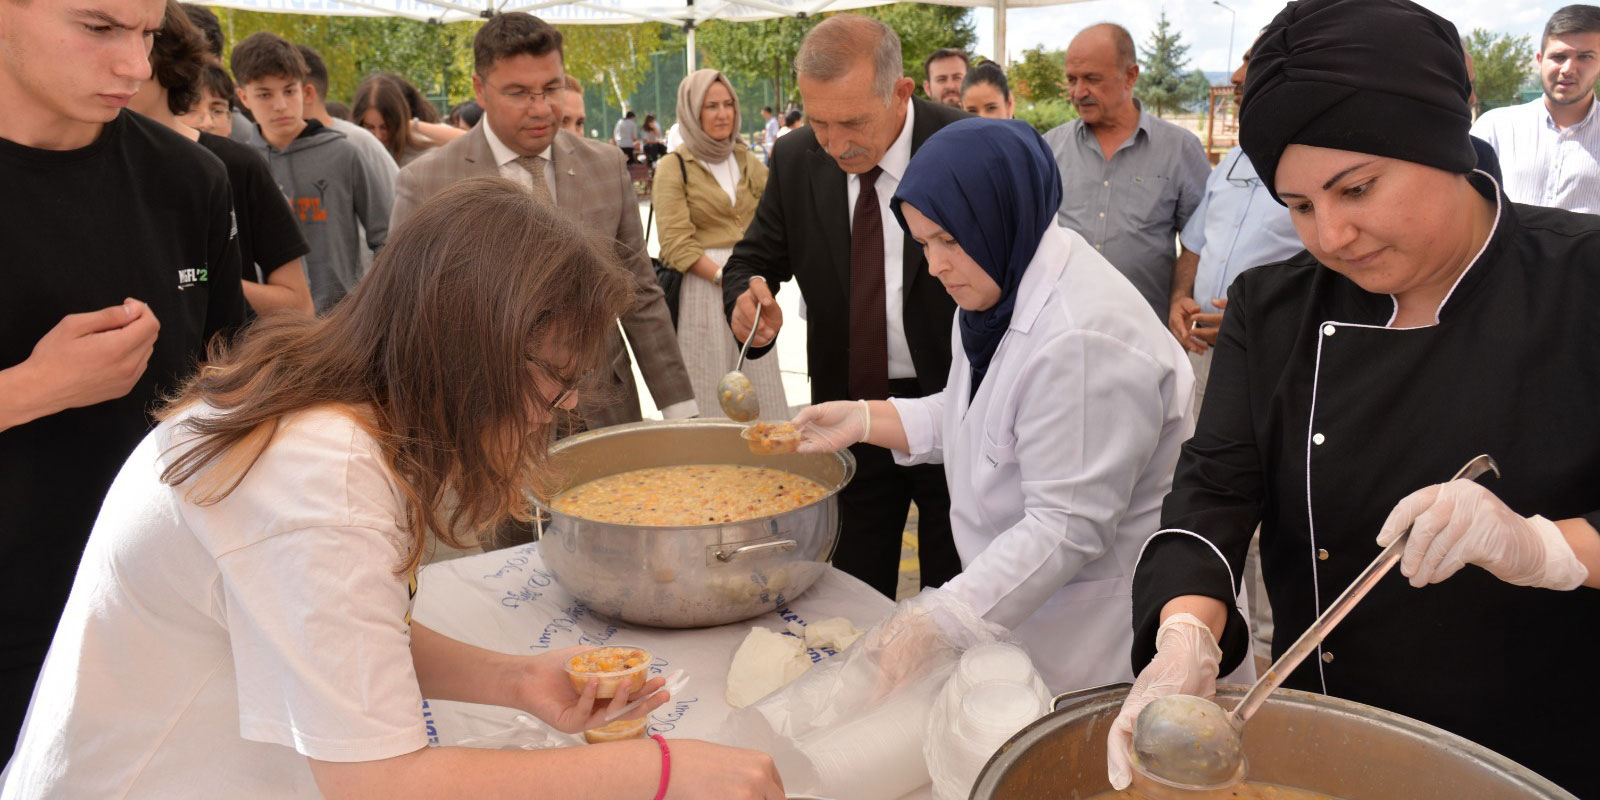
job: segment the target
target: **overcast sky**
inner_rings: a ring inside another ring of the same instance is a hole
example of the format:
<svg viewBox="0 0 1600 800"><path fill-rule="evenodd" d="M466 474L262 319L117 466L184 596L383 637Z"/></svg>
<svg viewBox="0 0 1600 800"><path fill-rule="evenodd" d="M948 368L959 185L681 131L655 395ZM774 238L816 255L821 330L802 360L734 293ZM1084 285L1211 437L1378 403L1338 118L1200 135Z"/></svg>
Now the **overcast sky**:
<svg viewBox="0 0 1600 800"><path fill-rule="evenodd" d="M1174 29L1182 32L1184 42L1190 45L1190 68L1230 72L1237 64L1228 64L1230 14L1208 0L1093 0L1040 8L1017 8L1008 13L1007 48L1014 63L1024 50L1042 44L1051 49L1064 48L1075 33L1095 22L1114 21L1129 29L1138 44L1143 48L1163 8ZM1528 35L1535 48L1547 17L1567 2L1553 0L1424 0L1420 3L1449 18L1463 35L1475 28ZM1236 12L1232 55L1236 58L1253 36L1285 5L1281 0L1221 0ZM978 30L977 53L994 56L993 9L980 8L973 11Z"/></svg>

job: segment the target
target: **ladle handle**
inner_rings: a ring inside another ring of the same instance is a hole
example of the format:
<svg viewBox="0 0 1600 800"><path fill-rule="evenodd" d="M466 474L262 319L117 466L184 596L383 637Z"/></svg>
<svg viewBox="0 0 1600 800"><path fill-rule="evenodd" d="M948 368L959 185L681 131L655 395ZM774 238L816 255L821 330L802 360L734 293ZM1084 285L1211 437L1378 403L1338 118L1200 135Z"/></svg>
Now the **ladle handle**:
<svg viewBox="0 0 1600 800"><path fill-rule="evenodd" d="M742 370L742 365L746 355L760 322L762 306L758 301L755 318L750 331L744 341L739 354L738 360L734 369L735 372Z"/></svg>
<svg viewBox="0 0 1600 800"><path fill-rule="evenodd" d="M1411 531L1409 527L1383 551L1324 611L1251 688L1231 713L1230 720L1236 728L1240 727L1258 710L1270 693L1279 688L1291 672L1322 643L1325 638L1347 615L1354 606L1401 560ZM1493 459L1487 455L1478 455L1462 467L1451 480L1473 480L1487 472L1492 472L1498 477L1500 473Z"/></svg>

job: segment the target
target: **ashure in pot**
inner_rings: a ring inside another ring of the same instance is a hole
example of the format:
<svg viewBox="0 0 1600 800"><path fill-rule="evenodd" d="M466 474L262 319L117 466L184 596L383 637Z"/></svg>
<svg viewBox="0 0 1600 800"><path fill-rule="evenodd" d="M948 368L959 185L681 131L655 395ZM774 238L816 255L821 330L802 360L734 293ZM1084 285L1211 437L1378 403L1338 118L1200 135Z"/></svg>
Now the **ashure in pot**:
<svg viewBox="0 0 1600 800"><path fill-rule="evenodd" d="M777 469L816 481L829 491L821 500L781 514L735 523L658 527L604 523L571 516L536 502L548 520L541 529L540 555L561 586L596 611L631 623L671 628L709 627L744 620L783 606L809 588L821 575L836 546L840 526L837 494L854 475L855 463L851 453L755 456L742 436L743 425L722 419L635 423L596 430L562 440L552 447L553 464L570 486L636 469L692 464L736 464Z"/></svg>
<svg viewBox="0 0 1600 800"><path fill-rule="evenodd" d="M1577 800L1570 793L1505 757L1444 730L1380 709L1324 695L1280 689L1268 698L1243 731L1249 781L1297 788L1347 800ZM972 800L1086 800L1109 790L1105 752L1108 730L1128 693L1129 684L1117 684L1058 696L1054 711L1013 736L987 763L971 793ZM1226 685L1218 688L1218 703L1229 709L1242 698L1248 687Z"/></svg>

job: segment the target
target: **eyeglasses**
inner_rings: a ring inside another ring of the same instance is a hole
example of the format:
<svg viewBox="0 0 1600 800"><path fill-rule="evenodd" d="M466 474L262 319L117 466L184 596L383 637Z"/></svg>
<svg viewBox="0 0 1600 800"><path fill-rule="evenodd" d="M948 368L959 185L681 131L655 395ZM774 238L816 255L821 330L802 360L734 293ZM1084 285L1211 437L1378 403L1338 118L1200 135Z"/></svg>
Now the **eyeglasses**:
<svg viewBox="0 0 1600 800"><path fill-rule="evenodd" d="M1234 172L1240 163L1245 160L1242 156L1233 161L1225 178L1230 184L1243 188L1247 188L1255 186L1262 185L1263 181L1258 176L1242 177L1235 177Z"/></svg>
<svg viewBox="0 0 1600 800"><path fill-rule="evenodd" d="M494 92L514 106L525 108L532 107L537 101L542 101L548 106L553 106L561 101L562 94L566 91L566 87L562 85L549 86L542 92L535 92L520 88L512 91L495 88L485 81L485 85L489 85Z"/></svg>
<svg viewBox="0 0 1600 800"><path fill-rule="evenodd" d="M581 386L588 382L592 374L592 370L586 370L582 375L562 382L556 372L536 362L531 362L543 372L557 382L561 390L551 399L545 400L548 409L553 415L561 411L563 406L568 405L577 394ZM542 400L544 394L540 392Z"/></svg>

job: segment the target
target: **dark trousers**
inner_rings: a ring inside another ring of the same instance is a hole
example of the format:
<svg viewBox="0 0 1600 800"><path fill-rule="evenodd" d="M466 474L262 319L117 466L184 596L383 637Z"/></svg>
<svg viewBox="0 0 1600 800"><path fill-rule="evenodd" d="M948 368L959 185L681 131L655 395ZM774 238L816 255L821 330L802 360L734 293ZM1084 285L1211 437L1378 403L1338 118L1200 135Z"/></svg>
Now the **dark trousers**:
<svg viewBox="0 0 1600 800"><path fill-rule="evenodd" d="M961 563L952 538L948 488L942 464L897 467L889 450L860 443L850 448L857 461L857 474L839 496L842 522L840 540L833 559L833 566L865 582L892 599L896 596L902 539L911 501L918 506L918 532L921 587L938 587L961 572ZM894 381L891 386L896 396L921 396L913 382Z"/></svg>
<svg viewBox="0 0 1600 800"><path fill-rule="evenodd" d="M634 159L635 148L631 147L620 147L619 149L623 152L628 163L632 163Z"/></svg>

